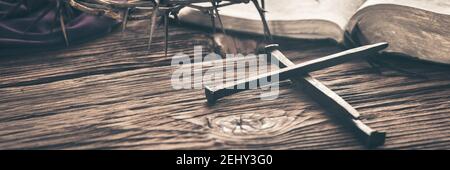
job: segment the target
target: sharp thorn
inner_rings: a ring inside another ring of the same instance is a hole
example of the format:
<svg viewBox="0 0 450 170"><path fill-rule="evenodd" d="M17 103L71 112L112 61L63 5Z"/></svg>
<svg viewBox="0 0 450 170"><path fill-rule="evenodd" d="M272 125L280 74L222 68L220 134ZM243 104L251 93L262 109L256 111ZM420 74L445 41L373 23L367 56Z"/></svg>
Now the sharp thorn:
<svg viewBox="0 0 450 170"><path fill-rule="evenodd" d="M156 28L156 23L157 17L159 10L159 4L156 4L156 5L152 14L151 21L150 32L150 36L149 38L147 50L150 50L151 45L154 32Z"/></svg>
<svg viewBox="0 0 450 170"><path fill-rule="evenodd" d="M216 3L214 2L212 2L212 4L214 8L216 14L220 25L221 27L221 29L224 35L227 36L227 34L223 23L221 17ZM235 49L239 51L238 47L237 46L236 40L233 38L232 37L233 41L233 44Z"/></svg>
<svg viewBox="0 0 450 170"><path fill-rule="evenodd" d="M262 8L259 5L258 1L256 0L252 0L253 3L257 9L262 21L264 29L264 36L266 41L270 41L267 43L271 43L271 42L273 39L271 34L270 31L265 15Z"/></svg>
<svg viewBox="0 0 450 170"><path fill-rule="evenodd" d="M215 33L216 35L216 26L214 13L213 9L212 11L211 9L209 13L211 18L212 33L211 37L213 45L213 48L216 49L216 44L214 38Z"/></svg>
<svg viewBox="0 0 450 170"><path fill-rule="evenodd" d="M169 35L168 16L169 18L167 11L164 17L164 21L165 33L165 55L167 58L168 50L168 41Z"/></svg>
<svg viewBox="0 0 450 170"><path fill-rule="evenodd" d="M212 30L214 35L216 32L216 28L217 30L216 25L216 24L214 12L211 11L210 15L211 17L211 21L212 27L213 29Z"/></svg>
<svg viewBox="0 0 450 170"><path fill-rule="evenodd" d="M220 15L219 12L217 5L217 3L216 5L213 1L213 5L215 13L216 14L220 25L223 33L226 34L226 33L222 20Z"/></svg>
<svg viewBox="0 0 450 170"><path fill-rule="evenodd" d="M66 45L67 46L69 46L69 43L67 34L64 21L64 15L63 17L62 12L60 9L60 16L59 16L61 28L64 38Z"/></svg>
<svg viewBox="0 0 450 170"><path fill-rule="evenodd" d="M124 13L123 19L122 22L122 26L121 35L123 36L124 31L125 31L128 20L129 10L131 9L127 8Z"/></svg>

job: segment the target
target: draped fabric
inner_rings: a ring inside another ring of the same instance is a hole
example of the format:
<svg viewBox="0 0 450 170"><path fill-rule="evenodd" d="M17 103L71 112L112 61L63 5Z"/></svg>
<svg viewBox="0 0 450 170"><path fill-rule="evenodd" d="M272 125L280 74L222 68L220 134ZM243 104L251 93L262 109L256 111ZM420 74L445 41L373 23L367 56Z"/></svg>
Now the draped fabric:
<svg viewBox="0 0 450 170"><path fill-rule="evenodd" d="M26 4L17 5L20 0L0 0L0 48L29 47L42 47L50 45L57 45L64 46L65 41L60 24L60 22L55 16L58 14L56 6L56 0L35 0L27 1ZM110 32L112 27L117 24L117 21L101 16L94 16L86 14L71 8L71 17L64 17L64 22L68 37L69 43L82 41L96 36ZM35 22L40 16L44 16L39 22Z"/></svg>

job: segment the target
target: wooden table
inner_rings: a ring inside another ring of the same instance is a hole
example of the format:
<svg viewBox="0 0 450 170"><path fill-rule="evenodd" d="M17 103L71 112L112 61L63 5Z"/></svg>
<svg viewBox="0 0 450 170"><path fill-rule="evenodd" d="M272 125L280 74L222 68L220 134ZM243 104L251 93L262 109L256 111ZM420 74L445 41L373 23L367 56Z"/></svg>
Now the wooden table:
<svg viewBox="0 0 450 170"><path fill-rule="evenodd" d="M122 37L118 31L90 42L58 50L37 51L24 49L0 53L0 149L365 149L350 131L332 118L313 100L287 82L281 83L279 99L270 101L259 100L260 90L250 90L221 100L214 106L208 106L202 90L174 90L171 85L171 75L175 68L170 66L171 58L164 56L163 31L158 29L151 52L146 52L147 42L142 23L133 23ZM362 113L363 121L375 129L388 132L384 149L450 149L450 68L446 66L418 62L391 56L384 56L377 59L403 69L422 74L428 78L411 77L389 69L382 69L382 75L364 61L353 61L311 74L340 95ZM324 42L283 40L281 44L283 52L297 63L343 50L332 43ZM207 33L200 29L175 25L170 28L169 56L180 52L193 55L193 44L204 44L207 48L211 44Z"/></svg>

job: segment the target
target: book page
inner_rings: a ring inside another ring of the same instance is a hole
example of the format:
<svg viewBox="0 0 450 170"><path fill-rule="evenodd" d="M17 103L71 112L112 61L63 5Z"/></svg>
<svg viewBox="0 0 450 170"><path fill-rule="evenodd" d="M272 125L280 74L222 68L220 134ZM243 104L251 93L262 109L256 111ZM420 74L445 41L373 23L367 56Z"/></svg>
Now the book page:
<svg viewBox="0 0 450 170"><path fill-rule="evenodd" d="M450 0L367 0L360 8L359 10L363 9L367 7L382 4L392 4L406 6L420 9L437 13L443 14L450 15Z"/></svg>
<svg viewBox="0 0 450 170"><path fill-rule="evenodd" d="M450 0L368 0L351 19L347 27L347 31L351 34L352 40L358 44L362 45L380 42L387 42L391 45L384 52L436 63L450 64Z"/></svg>
<svg viewBox="0 0 450 170"><path fill-rule="evenodd" d="M334 0L266 0L266 9L267 11L266 16L269 21L277 20L275 21L310 20L325 20L333 22L340 26L343 29L351 17L362 4L366 0L340 0L338 1ZM221 15L254 20L260 20L259 14L253 4L249 3L250 4L244 4L234 5L222 8L220 10Z"/></svg>
<svg viewBox="0 0 450 170"><path fill-rule="evenodd" d="M344 29L349 20L356 11L366 0L275 0L266 0L266 16L271 31L274 36L302 39L330 39L339 43L343 43L343 37ZM264 34L260 16L252 2L245 4L238 4L220 8L220 14L224 24L225 29L243 33L256 34ZM179 16L180 20L184 22L207 27L211 27L211 21L209 16L191 8L185 8L180 11Z"/></svg>

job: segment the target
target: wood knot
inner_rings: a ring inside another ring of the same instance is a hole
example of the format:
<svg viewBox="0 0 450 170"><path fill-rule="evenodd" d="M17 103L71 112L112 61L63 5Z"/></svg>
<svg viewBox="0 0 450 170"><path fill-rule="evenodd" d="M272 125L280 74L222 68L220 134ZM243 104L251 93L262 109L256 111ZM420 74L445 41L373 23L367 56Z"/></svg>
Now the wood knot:
<svg viewBox="0 0 450 170"><path fill-rule="evenodd" d="M294 123L297 117L297 114L290 114L283 110L272 110L260 111L256 112L248 112L216 117L208 119L210 126L213 130L213 134L222 137L226 137L226 139L235 138L253 138L268 137L280 134L285 132L289 130L296 123Z"/></svg>

